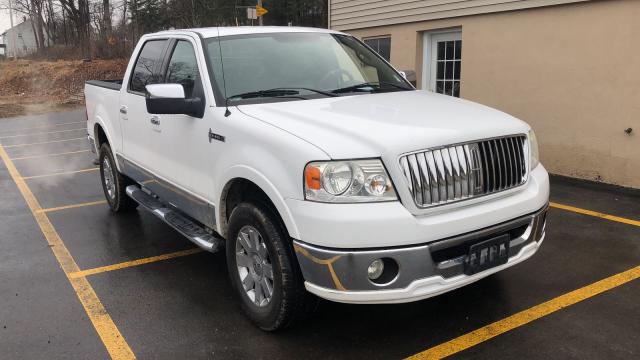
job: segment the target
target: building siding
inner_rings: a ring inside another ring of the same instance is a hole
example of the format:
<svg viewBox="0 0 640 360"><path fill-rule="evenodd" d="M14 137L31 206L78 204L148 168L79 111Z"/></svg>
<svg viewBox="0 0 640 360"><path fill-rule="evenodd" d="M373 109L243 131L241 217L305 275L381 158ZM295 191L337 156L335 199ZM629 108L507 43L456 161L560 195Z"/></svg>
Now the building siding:
<svg viewBox="0 0 640 360"><path fill-rule="evenodd" d="M524 9L538 7L588 1L592 0L375 0L371 1L363 0L329 0L329 23L331 29L340 30L348 30L430 20L489 13Z"/></svg>

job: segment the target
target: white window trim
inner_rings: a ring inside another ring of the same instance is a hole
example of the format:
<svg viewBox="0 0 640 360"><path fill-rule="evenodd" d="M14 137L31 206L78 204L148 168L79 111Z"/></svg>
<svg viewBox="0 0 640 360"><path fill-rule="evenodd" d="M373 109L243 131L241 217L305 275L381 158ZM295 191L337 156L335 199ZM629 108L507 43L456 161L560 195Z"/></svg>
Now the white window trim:
<svg viewBox="0 0 640 360"><path fill-rule="evenodd" d="M447 29L431 31L423 33L423 52L421 89L424 90L435 91L436 79L435 80L436 68L436 61L433 61L433 56L436 52L437 41L443 41L462 40L462 28L455 28L453 29Z"/></svg>

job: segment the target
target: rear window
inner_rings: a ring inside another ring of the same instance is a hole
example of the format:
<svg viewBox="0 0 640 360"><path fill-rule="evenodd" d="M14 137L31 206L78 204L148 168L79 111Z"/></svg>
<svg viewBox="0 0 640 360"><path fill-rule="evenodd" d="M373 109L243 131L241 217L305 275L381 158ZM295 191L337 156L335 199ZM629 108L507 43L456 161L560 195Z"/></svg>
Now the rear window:
<svg viewBox="0 0 640 360"><path fill-rule="evenodd" d="M150 40L144 44L136 62L131 79L129 88L131 91L145 93L145 85L161 82L155 68L161 60L161 57L166 44L166 40Z"/></svg>

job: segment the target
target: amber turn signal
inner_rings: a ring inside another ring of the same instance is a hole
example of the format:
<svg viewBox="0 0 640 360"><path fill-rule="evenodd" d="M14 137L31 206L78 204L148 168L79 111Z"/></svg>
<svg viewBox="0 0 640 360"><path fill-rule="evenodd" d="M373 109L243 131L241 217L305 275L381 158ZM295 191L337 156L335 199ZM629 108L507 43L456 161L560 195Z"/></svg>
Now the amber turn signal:
<svg viewBox="0 0 640 360"><path fill-rule="evenodd" d="M313 190L320 190L321 186L321 173L319 168L311 165L308 165L305 169L305 180L307 188Z"/></svg>

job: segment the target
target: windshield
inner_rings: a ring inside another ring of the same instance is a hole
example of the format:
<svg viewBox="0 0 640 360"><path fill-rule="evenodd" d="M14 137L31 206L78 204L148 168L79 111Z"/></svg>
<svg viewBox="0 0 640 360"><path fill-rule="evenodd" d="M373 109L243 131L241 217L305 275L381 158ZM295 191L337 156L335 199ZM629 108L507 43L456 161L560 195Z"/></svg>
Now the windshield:
<svg viewBox="0 0 640 360"><path fill-rule="evenodd" d="M412 86L374 52L351 36L323 33L269 33L220 37L220 43L217 38L206 39L207 55L213 68L212 82L217 84L219 92L224 99L225 93L229 103L250 103L299 100L358 93L413 90ZM223 65L220 61L221 53L224 60ZM224 80L222 74L224 68ZM226 91L223 87L226 83Z"/></svg>

